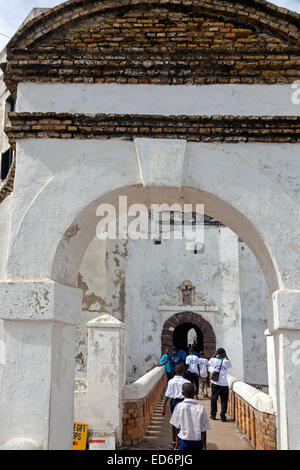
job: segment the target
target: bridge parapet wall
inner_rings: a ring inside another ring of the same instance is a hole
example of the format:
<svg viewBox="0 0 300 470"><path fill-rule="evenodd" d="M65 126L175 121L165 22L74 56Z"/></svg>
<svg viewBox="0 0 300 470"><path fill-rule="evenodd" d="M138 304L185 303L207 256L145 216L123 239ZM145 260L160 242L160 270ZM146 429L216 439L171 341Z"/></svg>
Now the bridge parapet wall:
<svg viewBox="0 0 300 470"><path fill-rule="evenodd" d="M255 449L260 450L277 450L277 438L276 411L274 407L272 397L265 393L229 375L229 396L228 411L235 421L240 430L242 431Z"/></svg>
<svg viewBox="0 0 300 470"><path fill-rule="evenodd" d="M141 441L144 436L158 402L162 395L165 389L167 380L163 368L159 367L156 367L132 384L124 386L123 399L123 444L127 446L136 445Z"/></svg>

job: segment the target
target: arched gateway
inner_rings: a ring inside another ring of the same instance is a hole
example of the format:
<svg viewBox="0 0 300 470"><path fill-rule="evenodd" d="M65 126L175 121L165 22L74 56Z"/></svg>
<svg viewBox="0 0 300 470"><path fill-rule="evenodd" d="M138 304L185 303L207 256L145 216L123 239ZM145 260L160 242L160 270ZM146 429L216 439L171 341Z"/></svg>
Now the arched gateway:
<svg viewBox="0 0 300 470"><path fill-rule="evenodd" d="M128 203L204 204L206 214L227 225L251 248L263 271L270 291L269 307L268 356L270 394L278 413L278 448L283 449L300 449L298 426L300 378L298 360L291 360L300 340L299 160L300 110L292 101L291 83L299 77L300 16L260 0L190 0L151 0L123 1L70 0L33 19L19 30L8 45L4 79L17 102L17 112L10 114L11 125L6 132L15 151L16 171L11 209L7 210L0 248L1 263L5 268L0 285L2 330L6 361L1 367L0 417L0 444L22 436L36 442L44 449L66 449L72 446L74 383L74 335L81 313L81 292L76 286L81 259L96 232L97 208L100 203L111 203L118 209L119 196L128 196ZM11 192L12 178L1 193L1 200Z"/></svg>
<svg viewBox="0 0 300 470"><path fill-rule="evenodd" d="M191 312L182 312L174 315L164 323L161 337L162 353L174 345L179 348L186 349L188 345L187 337L190 329L194 328L197 334L197 345L204 351L207 358L210 358L215 353L216 347L216 339L214 331L209 322L202 318L199 314Z"/></svg>

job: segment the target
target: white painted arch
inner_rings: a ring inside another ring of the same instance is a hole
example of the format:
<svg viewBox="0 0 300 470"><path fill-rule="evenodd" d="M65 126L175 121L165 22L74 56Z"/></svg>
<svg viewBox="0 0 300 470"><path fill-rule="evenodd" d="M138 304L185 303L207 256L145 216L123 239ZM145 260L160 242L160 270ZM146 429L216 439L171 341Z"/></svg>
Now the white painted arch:
<svg viewBox="0 0 300 470"><path fill-rule="evenodd" d="M17 145L17 156L18 162L14 193L10 245L6 273L7 279L21 281L51 279L65 285L74 286L82 257L95 233L97 221L96 208L100 202L117 203L119 195L128 195L128 204L139 202L148 205L155 203L203 203L207 214L221 221L239 235L254 253L264 273L270 291L273 295L268 328L275 338L270 354L277 359L271 374L276 378L276 394L279 429L279 448L300 448L300 443L297 437L297 411L300 407L297 397L300 385L289 357L293 342L299 335L298 328L300 313L297 290L300 290L299 207L295 198L284 183L284 168L280 170L280 178L276 178L261 165L261 161L294 161L298 153L298 146L294 144L228 144L188 143L177 157L182 159L180 164L172 165L176 156L172 150L175 141L161 141L161 148L170 148L169 152L160 150L160 139L156 139L153 145L161 157L152 159L153 154L149 140L145 146L140 141L137 150L134 142L118 140L98 141L69 141L44 139L19 141ZM294 376L293 389L289 385L289 376ZM289 295L288 299L278 294L283 290ZM160 168L151 170L154 161Z"/></svg>
<svg viewBox="0 0 300 470"><path fill-rule="evenodd" d="M160 180L159 172L151 176L157 180L145 188L142 183L142 170L139 164L134 143L119 140L99 141L66 141L45 139L41 141L25 140L18 143L18 166L14 193L13 216L7 271L8 279L36 279L51 278L68 285L74 285L82 256L95 233L97 221L96 208L102 201L117 204L119 195L128 195L128 204L135 203L203 203L207 214L221 221L239 235L247 243L259 262L271 292L284 288L289 289L297 288L300 284L300 254L297 250L300 224L299 210L295 200L272 178L262 172L243 157L252 153L270 154L282 152L289 153L297 152L297 145L256 144L219 144L187 143L184 164L176 169L181 172L182 187L173 187L172 161L162 161L161 172L164 177ZM168 178L172 183L168 187Z"/></svg>

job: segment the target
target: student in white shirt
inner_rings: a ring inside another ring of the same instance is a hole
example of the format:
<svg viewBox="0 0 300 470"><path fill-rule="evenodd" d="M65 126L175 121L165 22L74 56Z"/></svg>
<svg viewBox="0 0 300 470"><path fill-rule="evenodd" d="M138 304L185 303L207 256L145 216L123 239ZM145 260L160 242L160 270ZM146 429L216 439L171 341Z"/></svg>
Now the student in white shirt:
<svg viewBox="0 0 300 470"><path fill-rule="evenodd" d="M194 399L195 391L194 384L183 384L182 391L185 398L183 402L177 405L172 415L170 422L177 430L176 445L175 449L186 451L193 451L206 450L206 431L210 429L209 420L205 408Z"/></svg>
<svg viewBox="0 0 300 470"><path fill-rule="evenodd" d="M198 398L199 386L199 382L200 368L199 370L200 361L199 357L195 355L195 350L193 346L189 349L189 354L186 358L186 362L187 370L188 371L187 376L191 383L195 383L194 384L196 388L196 398Z"/></svg>
<svg viewBox="0 0 300 470"><path fill-rule="evenodd" d="M208 397L207 386L208 369L209 363L205 356L204 351L200 352L200 360L199 358L200 364L199 363L200 374L199 378L200 384L200 392L204 399Z"/></svg>
<svg viewBox="0 0 300 470"><path fill-rule="evenodd" d="M220 416L222 422L226 422L226 416L228 401L229 392L227 376L228 372L228 369L232 367L231 363L227 356L226 352L223 348L219 348L216 352L214 356L209 361L209 365L213 367L214 371L212 372L219 372L219 376L218 381L211 379L212 384L211 407L211 419L215 420L217 412L217 404L219 395L221 399L221 411Z"/></svg>
<svg viewBox="0 0 300 470"><path fill-rule="evenodd" d="M171 414L173 413L175 408L178 404L184 400L184 396L182 393L182 389L183 385L187 383L190 384L190 381L184 378L183 376L185 372L185 368L184 363L181 363L176 366L175 371L175 377L169 380L162 408L162 415L165 415L165 409L168 401L170 398L170 406ZM176 442L176 430L172 425L172 446L174 449Z"/></svg>

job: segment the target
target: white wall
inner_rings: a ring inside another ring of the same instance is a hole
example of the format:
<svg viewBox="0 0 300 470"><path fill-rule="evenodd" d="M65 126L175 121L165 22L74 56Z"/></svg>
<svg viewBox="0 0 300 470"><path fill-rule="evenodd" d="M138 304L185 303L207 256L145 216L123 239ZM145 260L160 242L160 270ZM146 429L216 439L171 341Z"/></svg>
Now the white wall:
<svg viewBox="0 0 300 470"><path fill-rule="evenodd" d="M299 115L300 107L293 104L292 99L293 90L290 85L240 85L236 84L228 85L179 85L175 86L155 85L101 84L50 84L20 83L18 89L17 112L36 112L101 113L134 114L189 115Z"/></svg>
<svg viewBox="0 0 300 470"><path fill-rule="evenodd" d="M267 320L266 305L267 289L264 278L256 259L246 244L237 240L237 236L230 230L224 227L205 226L205 251L196 255L185 250L183 241L171 241L163 240L161 245L155 245L152 240L130 240L128 247L126 242L102 241L95 238L85 254L80 270L81 286L84 290L82 323L77 329L76 360L76 377L86 377L87 353L87 333L86 322L97 316L99 312L107 311L115 317L125 322L127 329L127 363L128 381L133 381L148 371L160 359L161 345L161 331L163 323L171 314L157 311L162 298L170 296L179 284L186 279L191 280L207 301L214 301L219 307L219 313L203 313L203 317L210 322L216 333L217 345L226 347L234 365L235 376L243 377L249 383L267 385L266 341L264 335Z"/></svg>
<svg viewBox="0 0 300 470"><path fill-rule="evenodd" d="M0 209L0 279L5 279L6 276L5 271L7 257L8 253L8 249L10 228L11 211L12 201L12 196L10 195L5 199L1 202Z"/></svg>
<svg viewBox="0 0 300 470"><path fill-rule="evenodd" d="M86 376L87 365L88 337L87 323L106 311L105 305L106 291L106 242L95 237L90 244L82 260L78 279L77 286L83 290L82 320L80 325L76 327L76 340L75 363L76 377L80 378Z"/></svg>
<svg viewBox="0 0 300 470"><path fill-rule="evenodd" d="M267 302L268 292L264 277L258 264L256 259L245 243L239 242L240 290L242 321L243 346L244 362L244 377L245 381L251 384L268 385L267 357L267 349L266 338L263 334L267 327Z"/></svg>
<svg viewBox="0 0 300 470"><path fill-rule="evenodd" d="M208 312L202 315L212 326L215 332L218 346L226 348L233 361L235 374L242 378L243 372L243 360L241 338L238 265L237 236L227 228L206 227L204 252L196 254L192 251L185 251L185 240L162 240L162 245L156 245L150 240L137 240L129 242L128 251L128 264L126 272L126 311L125 322L128 336L127 367L128 379L133 380L142 375L161 358L161 334L163 323L173 314L158 311L158 306L163 298L169 297L184 280L190 280L203 295L205 300L214 302L219 308L219 312Z"/></svg>

